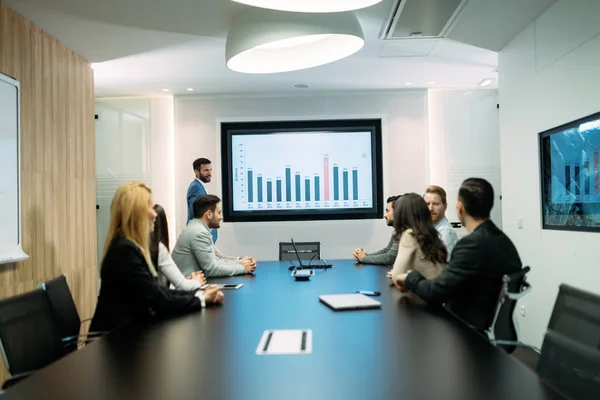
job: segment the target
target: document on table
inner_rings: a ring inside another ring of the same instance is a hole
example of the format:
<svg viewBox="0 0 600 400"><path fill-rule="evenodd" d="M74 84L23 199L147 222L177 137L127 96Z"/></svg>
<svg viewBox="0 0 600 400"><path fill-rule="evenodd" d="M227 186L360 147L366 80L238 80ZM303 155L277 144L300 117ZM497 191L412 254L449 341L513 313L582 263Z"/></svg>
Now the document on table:
<svg viewBox="0 0 600 400"><path fill-rule="evenodd" d="M265 330L260 340L256 350L256 355L303 355L312 353L312 330Z"/></svg>

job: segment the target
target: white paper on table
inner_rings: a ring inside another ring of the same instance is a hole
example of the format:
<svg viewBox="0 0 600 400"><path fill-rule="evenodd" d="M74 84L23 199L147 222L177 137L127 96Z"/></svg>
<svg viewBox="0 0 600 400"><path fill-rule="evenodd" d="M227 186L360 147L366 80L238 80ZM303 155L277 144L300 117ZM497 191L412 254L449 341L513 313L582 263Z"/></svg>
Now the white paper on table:
<svg viewBox="0 0 600 400"><path fill-rule="evenodd" d="M257 355L297 355L312 354L312 330L308 329L309 330L265 330L259 342L256 352Z"/></svg>

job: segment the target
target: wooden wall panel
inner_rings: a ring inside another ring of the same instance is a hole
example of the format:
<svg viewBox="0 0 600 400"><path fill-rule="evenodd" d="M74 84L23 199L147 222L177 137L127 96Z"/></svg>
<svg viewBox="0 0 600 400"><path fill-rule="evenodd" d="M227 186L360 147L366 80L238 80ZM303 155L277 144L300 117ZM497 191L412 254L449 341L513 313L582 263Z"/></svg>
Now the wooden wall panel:
<svg viewBox="0 0 600 400"><path fill-rule="evenodd" d="M93 316L97 295L96 226L94 108L93 72L87 61L20 15L3 5L0 0L0 72L19 80L21 85L21 109L22 233L23 249L31 257L28 261L0 266L0 298L12 296L35 288L37 284L65 273L82 319ZM0 381L4 380L6 372L2 363Z"/></svg>

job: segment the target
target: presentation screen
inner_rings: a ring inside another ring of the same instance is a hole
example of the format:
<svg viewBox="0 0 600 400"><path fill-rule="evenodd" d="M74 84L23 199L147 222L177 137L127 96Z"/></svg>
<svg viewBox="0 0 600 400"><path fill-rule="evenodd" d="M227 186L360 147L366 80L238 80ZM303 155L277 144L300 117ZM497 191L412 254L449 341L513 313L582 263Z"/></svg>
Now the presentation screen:
<svg viewBox="0 0 600 400"><path fill-rule="evenodd" d="M221 131L224 220L230 222L380 218L382 214L381 120L342 120L221 123Z"/></svg>
<svg viewBox="0 0 600 400"><path fill-rule="evenodd" d="M27 259L28 257L23 251L21 245L21 217L20 176L20 82L0 73L0 264L10 263Z"/></svg>
<svg viewBox="0 0 600 400"><path fill-rule="evenodd" d="M540 133L541 186L542 196L542 223L544 229L576 230L585 231L600 231L600 178L599 174L600 128L600 113L598 113Z"/></svg>

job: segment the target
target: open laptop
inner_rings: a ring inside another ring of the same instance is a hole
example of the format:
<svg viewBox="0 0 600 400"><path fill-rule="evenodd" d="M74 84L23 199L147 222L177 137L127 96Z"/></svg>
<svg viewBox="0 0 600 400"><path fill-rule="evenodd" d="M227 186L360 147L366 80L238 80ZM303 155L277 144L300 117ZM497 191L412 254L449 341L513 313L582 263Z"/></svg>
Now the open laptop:
<svg viewBox="0 0 600 400"><path fill-rule="evenodd" d="M319 300L334 310L338 311L345 310L368 309L377 308L381 308L381 303L369 297L362 294L336 294L334 295L323 295L319 296Z"/></svg>

